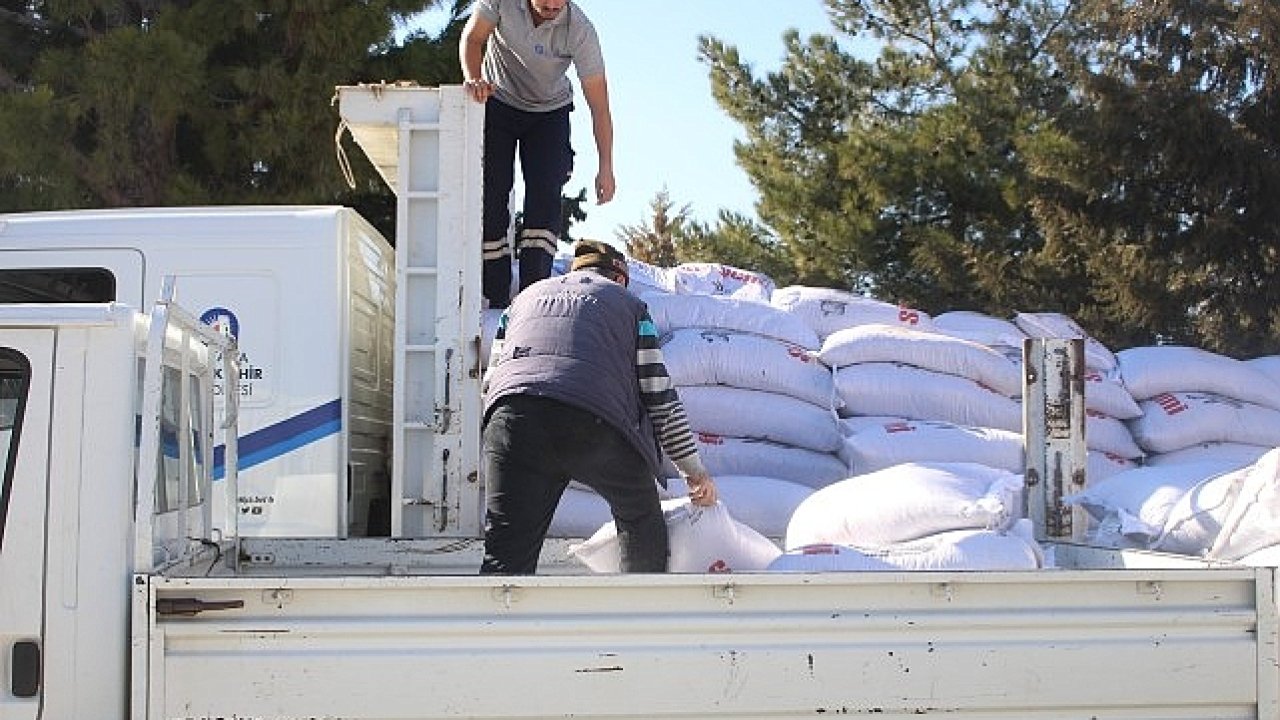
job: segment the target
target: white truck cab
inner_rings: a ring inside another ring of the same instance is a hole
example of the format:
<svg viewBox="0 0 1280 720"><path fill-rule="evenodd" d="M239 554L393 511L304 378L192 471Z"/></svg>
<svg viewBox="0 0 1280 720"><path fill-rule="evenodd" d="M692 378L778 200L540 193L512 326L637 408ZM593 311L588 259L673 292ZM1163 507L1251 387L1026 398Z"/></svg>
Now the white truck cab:
<svg viewBox="0 0 1280 720"><path fill-rule="evenodd" d="M164 303L151 318L119 303L53 304L0 306L0 458L0 640L5 648L6 689L0 693L0 718L115 717L125 707L130 585L135 571L159 571L217 551L223 535L213 527L212 502L215 445L223 428L215 425L213 402L217 374L236 376L235 341ZM222 438L230 466L225 489L235 492L237 447L234 422ZM144 478L145 492L135 492L135 476ZM234 418L234 401L222 415ZM225 523L234 531L236 512Z"/></svg>

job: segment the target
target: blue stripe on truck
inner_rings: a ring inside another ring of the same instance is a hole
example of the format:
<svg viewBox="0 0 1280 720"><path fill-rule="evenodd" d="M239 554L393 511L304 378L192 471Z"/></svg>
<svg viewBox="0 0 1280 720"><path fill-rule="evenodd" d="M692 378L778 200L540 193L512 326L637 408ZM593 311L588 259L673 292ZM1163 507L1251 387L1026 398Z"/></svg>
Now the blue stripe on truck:
<svg viewBox="0 0 1280 720"><path fill-rule="evenodd" d="M239 468L243 470L279 457L298 448L337 433L341 428L341 402L339 398L322 405L240 437L238 442ZM221 480L225 475L225 446L219 444L214 450L214 480Z"/></svg>

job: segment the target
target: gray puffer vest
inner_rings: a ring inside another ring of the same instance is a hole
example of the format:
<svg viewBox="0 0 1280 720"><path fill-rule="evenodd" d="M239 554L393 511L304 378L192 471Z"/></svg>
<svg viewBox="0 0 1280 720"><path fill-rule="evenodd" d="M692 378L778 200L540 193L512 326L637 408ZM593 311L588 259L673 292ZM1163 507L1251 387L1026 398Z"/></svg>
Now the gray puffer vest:
<svg viewBox="0 0 1280 720"><path fill-rule="evenodd" d="M493 361L486 380L484 402L485 418L499 399L515 393L549 397L592 412L625 435L648 463L655 476L660 470L660 454L651 421L641 401L636 369L638 324L646 313L646 305L624 287L587 269L537 282L519 293L507 311L508 320L502 355Z"/></svg>

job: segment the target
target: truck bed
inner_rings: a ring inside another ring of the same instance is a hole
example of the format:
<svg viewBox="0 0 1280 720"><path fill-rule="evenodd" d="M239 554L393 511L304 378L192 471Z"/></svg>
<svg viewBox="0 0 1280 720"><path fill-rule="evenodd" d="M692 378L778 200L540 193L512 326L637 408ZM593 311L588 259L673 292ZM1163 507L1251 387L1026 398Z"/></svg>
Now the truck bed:
<svg viewBox="0 0 1280 720"><path fill-rule="evenodd" d="M455 571L426 572L420 564L369 561L363 576L327 574L319 563L291 563L309 552L275 543L277 571L251 564L235 577L137 577L136 642L148 646L148 717L536 718L798 718L833 714L904 718L925 715L982 718L1274 718L1280 713L1274 568L1224 567L1123 567L1138 562L1111 551L1066 548L1057 554L1079 568L1023 572L956 572L688 575L549 575L497 578L462 571L470 561L452 563ZM185 615L157 614L157 606L191 610L190 599L231 607Z"/></svg>

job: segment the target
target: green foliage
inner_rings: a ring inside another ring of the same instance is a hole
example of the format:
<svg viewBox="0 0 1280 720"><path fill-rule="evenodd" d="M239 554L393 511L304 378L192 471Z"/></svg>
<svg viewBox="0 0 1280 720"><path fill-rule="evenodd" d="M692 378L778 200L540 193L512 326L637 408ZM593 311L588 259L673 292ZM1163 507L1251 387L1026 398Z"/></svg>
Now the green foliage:
<svg viewBox="0 0 1280 720"><path fill-rule="evenodd" d="M623 243L630 255L641 261L664 267L670 267L678 264L676 245L678 239L683 236L686 226L691 222L689 205L675 207L666 188L656 194L650 205L652 216L636 225L624 225L616 231L616 238Z"/></svg>
<svg viewBox="0 0 1280 720"><path fill-rule="evenodd" d="M586 219L587 215L583 207L587 202L586 188L584 187L579 190L578 194L572 197L561 195L561 216L562 228L558 241L562 243L573 244L578 240L572 236L573 225ZM522 211L517 211L513 219L513 234L518 237L522 230L524 218Z"/></svg>
<svg viewBox="0 0 1280 720"><path fill-rule="evenodd" d="M1089 273L1097 281L1100 318L1112 336L1135 343L1152 342L1157 336L1244 357L1280 350L1280 208L1275 201L1280 176L1280 73L1273 61L1280 49L1280 7L1269 0L1163 0L1118 10L1096 1L1083 6L1099 37L1112 39L1117 51L1088 62L1070 62L1076 55L1061 53L1062 64L1077 89L1064 130L1076 152L1075 165L1092 170L1084 192L1050 194L1039 203L1047 225L1060 227L1089 252ZM1066 186L1072 180L1061 163L1046 167L1046 178Z"/></svg>
<svg viewBox="0 0 1280 720"><path fill-rule="evenodd" d="M561 202L561 211L562 229L559 241L571 244L578 240L571 235L573 225L586 219L587 214L583 207L587 202L587 188L582 187L577 195L571 197L562 195Z"/></svg>
<svg viewBox="0 0 1280 720"><path fill-rule="evenodd" d="M388 193L357 151L348 148L362 185L347 189L335 160L334 133L338 118L331 102L335 85L408 78L429 85L458 80L456 45L463 2L454 2L452 20L437 38L418 33L397 45L394 31L410 17L438 4L438 0L372 0L356 3L339 0L272 0L250 3L239 0L78 0L17 2L2 0L0 16L0 135L23 140L0 144L0 210L54 209L71 207L251 203L345 203L363 210L392 237L385 199Z"/></svg>
<svg viewBox="0 0 1280 720"><path fill-rule="evenodd" d="M1120 347L1166 339L1242 355L1280 351L1280 208L1274 190L1280 177L1280 96L1273 59L1280 48L1280 7L1271 0L1161 0L1144 4L1114 0L825 0L834 31L845 38L873 38L881 45L873 60L853 56L836 36L784 34L785 58L779 70L758 78L733 47L709 36L699 42L717 103L743 128L746 139L735 146L737 159L760 194L759 216L773 233L754 235L760 262L779 261L798 283L846 288L929 310L972 309L1005 316L1016 310L1054 310L1072 315L1100 338ZM698 255L748 259L747 235L707 231L693 239Z"/></svg>
<svg viewBox="0 0 1280 720"><path fill-rule="evenodd" d="M779 288L797 283L797 276L790 257L786 254L775 236L759 223L742 214L721 210L715 225L691 221L678 236L676 243L677 256L680 262L718 262L762 273L770 277Z"/></svg>

